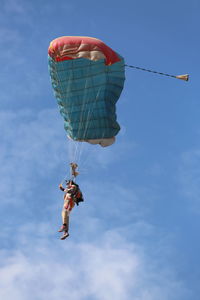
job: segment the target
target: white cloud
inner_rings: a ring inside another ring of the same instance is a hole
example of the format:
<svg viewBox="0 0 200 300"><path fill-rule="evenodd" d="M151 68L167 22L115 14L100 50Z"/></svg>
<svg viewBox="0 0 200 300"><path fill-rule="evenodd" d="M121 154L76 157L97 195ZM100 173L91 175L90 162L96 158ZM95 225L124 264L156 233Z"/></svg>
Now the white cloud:
<svg viewBox="0 0 200 300"><path fill-rule="evenodd" d="M63 146L65 142L65 140L60 139L59 122L57 118L57 110L48 110L48 109L36 114L28 110L12 112L14 111L2 111L0 115L1 139L0 160L1 176L0 189L3 202L13 202L17 202L24 201L25 198L32 189L31 188L37 180L36 179L47 177L57 168L64 152ZM15 201L13 201L13 193Z"/></svg>
<svg viewBox="0 0 200 300"><path fill-rule="evenodd" d="M69 238L66 242L60 241L52 243L52 240L43 239L37 239L33 236L27 238L27 243L19 250L1 252L2 260L0 270L0 298L8 300L44 299L55 300L67 297L73 300L87 299L100 300L108 300L112 299L121 300L168 300L189 299L187 291L183 288L182 283L177 280L173 268L160 266L155 261L151 261L144 253L144 249L132 243L128 242L114 230L100 235L96 242L87 242L75 243Z"/></svg>

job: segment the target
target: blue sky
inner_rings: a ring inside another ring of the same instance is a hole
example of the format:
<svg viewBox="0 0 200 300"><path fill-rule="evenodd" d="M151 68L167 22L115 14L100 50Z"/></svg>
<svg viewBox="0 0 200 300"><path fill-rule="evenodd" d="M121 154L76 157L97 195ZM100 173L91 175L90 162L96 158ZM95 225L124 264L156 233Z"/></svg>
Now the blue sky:
<svg viewBox="0 0 200 300"><path fill-rule="evenodd" d="M1 0L0 23L0 63L1 67L0 80L1 89L0 132L1 141L0 154L0 170L1 174L0 191L1 199L0 221L1 225L0 240L0 298L7 300L55 300L67 297L71 300L198 300L200 292L199 286L200 248L199 238L200 192L200 158L199 51L200 5L197 0L150 1L144 0L104 1L50 1ZM61 223L62 194L58 189L58 184L68 173L68 164L72 158L74 146L67 139L51 86L47 65L47 49L51 40L62 35L82 35L100 38L125 58L126 63L173 74L190 73L191 81L186 82L126 68L126 80L123 92L117 106L118 121L122 127L114 146L105 149L86 145L82 146L78 181L85 197L85 202L75 208L71 216L70 238L60 242L57 230Z"/></svg>

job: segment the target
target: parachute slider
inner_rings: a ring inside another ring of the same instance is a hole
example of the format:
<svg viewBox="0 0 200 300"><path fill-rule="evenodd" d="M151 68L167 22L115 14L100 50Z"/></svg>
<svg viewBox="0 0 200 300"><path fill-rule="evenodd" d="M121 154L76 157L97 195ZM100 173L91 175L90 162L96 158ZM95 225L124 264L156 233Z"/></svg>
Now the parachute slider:
<svg viewBox="0 0 200 300"><path fill-rule="evenodd" d="M79 167L78 166L76 163L70 163L71 169L71 176L74 177L78 176L79 174L80 173L75 170Z"/></svg>
<svg viewBox="0 0 200 300"><path fill-rule="evenodd" d="M189 79L189 75L188 74L180 75L173 75L165 73L159 72L152 70L139 67L131 65L129 65L125 64L126 67L132 68L144 71L153 73L166 76L174 78L179 79L186 81L190 80Z"/></svg>

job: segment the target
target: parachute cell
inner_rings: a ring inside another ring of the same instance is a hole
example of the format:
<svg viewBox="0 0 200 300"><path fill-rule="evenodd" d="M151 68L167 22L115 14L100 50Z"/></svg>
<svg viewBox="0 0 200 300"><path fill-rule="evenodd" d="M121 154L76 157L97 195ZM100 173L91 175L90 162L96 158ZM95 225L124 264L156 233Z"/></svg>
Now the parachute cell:
<svg viewBox="0 0 200 300"><path fill-rule="evenodd" d="M116 116L116 103L119 98L123 88L125 78L124 71L124 61L122 57L98 39L86 37L70 37L66 36L55 39L51 42L48 50L49 70L52 84L61 114L64 119L64 127L67 132L68 137L76 141L86 141L95 144L100 144L103 146L111 145L120 129Z"/></svg>

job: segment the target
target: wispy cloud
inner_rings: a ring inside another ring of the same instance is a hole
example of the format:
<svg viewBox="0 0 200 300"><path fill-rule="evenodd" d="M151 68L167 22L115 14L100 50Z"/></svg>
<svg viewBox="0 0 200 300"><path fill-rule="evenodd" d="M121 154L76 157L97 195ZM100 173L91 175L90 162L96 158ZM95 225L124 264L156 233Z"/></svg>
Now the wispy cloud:
<svg viewBox="0 0 200 300"><path fill-rule="evenodd" d="M60 133L56 110L45 110L37 114L29 110L15 111L2 111L0 116L1 132L1 146L0 150L1 174L1 181L0 186L2 201L5 202L13 202L13 192L15 195L15 202L19 204L19 202L23 201L25 191L31 192L31 187L36 179L36 176L43 177L49 172L49 174L56 169L63 154L62 150L64 142L59 142L59 138Z"/></svg>
<svg viewBox="0 0 200 300"><path fill-rule="evenodd" d="M180 281L176 279L173 268L169 267L162 267L154 261L152 261L144 254L143 249L121 237L116 231L100 234L97 242L83 243L75 243L69 240L64 243L60 241L53 244L50 240L35 240L35 238L27 238L27 244L22 247L24 249L5 252L1 252L2 260L0 271L0 294L1 298L21 300L30 299L46 299L55 300L68 294L72 300L87 299L107 300L112 299L134 300L187 299L189 294Z"/></svg>

